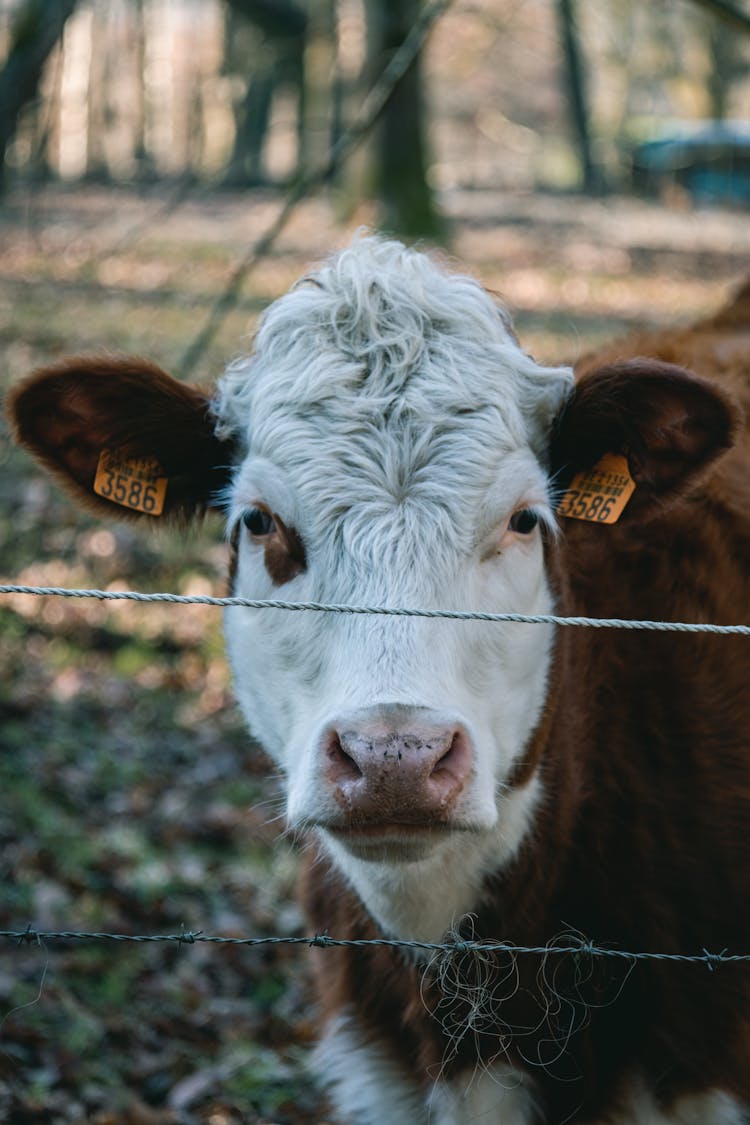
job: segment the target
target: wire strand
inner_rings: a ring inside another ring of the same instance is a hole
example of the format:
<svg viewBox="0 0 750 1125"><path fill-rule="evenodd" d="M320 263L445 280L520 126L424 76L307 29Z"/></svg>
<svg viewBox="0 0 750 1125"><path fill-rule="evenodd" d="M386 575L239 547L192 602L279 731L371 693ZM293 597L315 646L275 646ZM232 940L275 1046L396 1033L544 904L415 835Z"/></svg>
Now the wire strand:
<svg viewBox="0 0 750 1125"><path fill-rule="evenodd" d="M379 948L410 949L433 953L498 953L543 956L563 956L568 955L623 959L634 961L658 961L693 964L704 964L711 970L719 965L750 962L750 954L732 954L725 949L715 954L704 948L700 953L688 954L624 950L599 946L587 940L539 946L525 946L497 940L455 940L448 942L431 942L392 938L340 939L324 933L311 936L284 936L238 937L206 934L202 931L184 930L178 933L141 935L95 931L42 931L29 926L24 930L1 930L0 938L22 945L41 944L46 941L65 941L168 944L189 945L199 943L217 945L253 947L275 945L307 946L317 948Z"/></svg>
<svg viewBox="0 0 750 1125"><path fill-rule="evenodd" d="M182 595L166 592L147 593L127 590L109 590L11 584L0 585L0 595L21 595L169 604L317 612L359 615L378 615L503 623L543 624L565 627L579 627L668 632L750 636L750 625L627 619L545 614L496 613L473 611L355 605L251 599L239 597L215 597L207 595Z"/></svg>

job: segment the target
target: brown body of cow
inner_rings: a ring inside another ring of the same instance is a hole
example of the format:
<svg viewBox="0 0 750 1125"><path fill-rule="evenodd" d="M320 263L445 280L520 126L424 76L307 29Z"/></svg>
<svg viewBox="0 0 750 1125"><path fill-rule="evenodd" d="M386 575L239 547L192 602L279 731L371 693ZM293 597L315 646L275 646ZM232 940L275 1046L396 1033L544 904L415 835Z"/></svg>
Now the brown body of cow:
<svg viewBox="0 0 750 1125"><path fill-rule="evenodd" d="M493 937L531 948L582 937L613 949L681 954L750 950L750 906L747 844L750 827L750 646L744 637L561 628L558 632L547 708L521 767L528 771L541 761L548 798L530 837L512 866L489 880L465 936ZM449 1078L500 1058L531 1070L542 1122L599 1121L612 1112L629 1121L632 1076L641 1075L664 1111L693 1091L725 1090L750 1107L750 967L736 964L712 972L701 966L656 960L639 961L509 954L479 961L468 953L446 980L439 959L430 970L409 962L400 949L349 949L314 952L319 992L328 1015L353 1008L375 1041L398 1043L398 1065L408 1072ZM568 518L561 538L547 546L559 614L722 623L746 622L750 598L750 451L747 429L697 489L647 519L602 527ZM724 312L695 327L628 338L581 359L576 378L607 364L645 355L690 368L719 381L750 413L750 284ZM314 928L344 938L376 938L377 931L358 900L322 854L311 854L303 880L303 902Z"/></svg>

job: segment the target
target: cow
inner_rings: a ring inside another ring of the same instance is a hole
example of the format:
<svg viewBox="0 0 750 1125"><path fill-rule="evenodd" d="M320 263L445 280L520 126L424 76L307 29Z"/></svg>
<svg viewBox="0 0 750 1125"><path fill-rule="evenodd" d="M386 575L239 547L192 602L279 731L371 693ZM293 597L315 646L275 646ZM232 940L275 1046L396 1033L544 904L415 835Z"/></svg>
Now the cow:
<svg viewBox="0 0 750 1125"><path fill-rule="evenodd" d="M699 956L706 951L749 952L750 650L746 637L597 630L524 622L280 611L234 605L226 609L225 632L237 695L250 728L283 775L288 826L307 844L301 896L312 931L355 942L386 936L408 944L313 949L322 1031L315 1059L339 1121L356 1125L563 1125L739 1125L750 1120L750 974L747 966L594 955L596 950ZM726 311L696 327L618 344L570 368L539 365L520 347L506 310L480 284L421 253L375 235L359 238L266 309L250 355L233 362L212 392L185 385L140 358L73 357L34 373L10 393L9 410L15 435L81 502L104 517L183 521L212 506L226 512L233 593L248 599L487 612L729 623L746 620L750 597L750 464L743 412L749 401L750 286ZM471 938L508 943L527 951L476 951Z"/></svg>

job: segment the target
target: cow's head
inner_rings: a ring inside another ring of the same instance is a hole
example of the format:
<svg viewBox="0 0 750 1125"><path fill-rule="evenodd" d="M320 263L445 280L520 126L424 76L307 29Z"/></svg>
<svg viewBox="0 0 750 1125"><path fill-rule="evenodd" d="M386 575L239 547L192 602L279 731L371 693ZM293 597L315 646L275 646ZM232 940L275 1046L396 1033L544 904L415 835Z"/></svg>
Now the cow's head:
<svg viewBox="0 0 750 1125"><path fill-rule="evenodd" d="M683 488L731 441L732 410L710 384L677 369L645 361L592 373L574 393L571 370L539 366L520 349L504 313L475 281L445 273L426 256L374 238L360 240L269 308L251 356L232 364L211 400L140 361L73 361L35 374L12 395L11 411L18 437L86 501L111 514L126 512L106 488L93 489L103 449L115 458L157 460L152 476L167 480L162 517L211 504L225 508L235 557L233 591L248 598L543 614L553 608L545 566L544 539L558 534L554 479L590 466L605 451L624 453L636 478L639 517ZM359 889L373 883L373 872L449 863L452 855L472 855L475 872L512 854L522 837L542 787L537 776L515 770L544 709L553 637L546 626L229 608L226 633L238 696L249 724L284 773L290 825L315 830Z"/></svg>

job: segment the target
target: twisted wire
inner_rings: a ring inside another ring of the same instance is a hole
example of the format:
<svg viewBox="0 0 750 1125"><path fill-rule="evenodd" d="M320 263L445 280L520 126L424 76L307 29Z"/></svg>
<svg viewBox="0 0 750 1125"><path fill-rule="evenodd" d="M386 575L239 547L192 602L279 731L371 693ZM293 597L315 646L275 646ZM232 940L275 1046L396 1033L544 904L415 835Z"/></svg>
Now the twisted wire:
<svg viewBox="0 0 750 1125"><path fill-rule="evenodd" d="M541 614L499 613L437 609L354 605L253 599L238 597L215 597L207 595L182 595L166 592L145 593L136 591L128 591L11 584L0 585L0 595L18 594L35 596L94 599L105 601L128 601L146 603L165 603L183 605L203 605L217 607L241 607L253 609L270 609L362 615L377 615L491 622L495 623L506 622L555 625L565 627L607 628L629 630L750 636L750 625L679 622Z"/></svg>
<svg viewBox="0 0 750 1125"><path fill-rule="evenodd" d="M311 936L284 936L238 937L206 934L202 931L183 930L178 933L138 935L97 931L41 931L29 925L25 930L0 930L0 938L20 944L41 944L46 941L66 941L192 945L198 943L217 945L254 947L277 945L305 946L317 948L374 948L383 947L417 950L432 953L460 954L471 953L497 953L544 956L567 955L622 959L633 961L658 961L689 964L704 964L711 972L720 965L750 962L750 954L731 954L725 949L720 952L711 952L706 949L694 954L684 954L649 951L630 951L599 946L588 940L539 946L526 946L498 940L453 940L449 942L431 942L392 938L340 939L324 933Z"/></svg>

